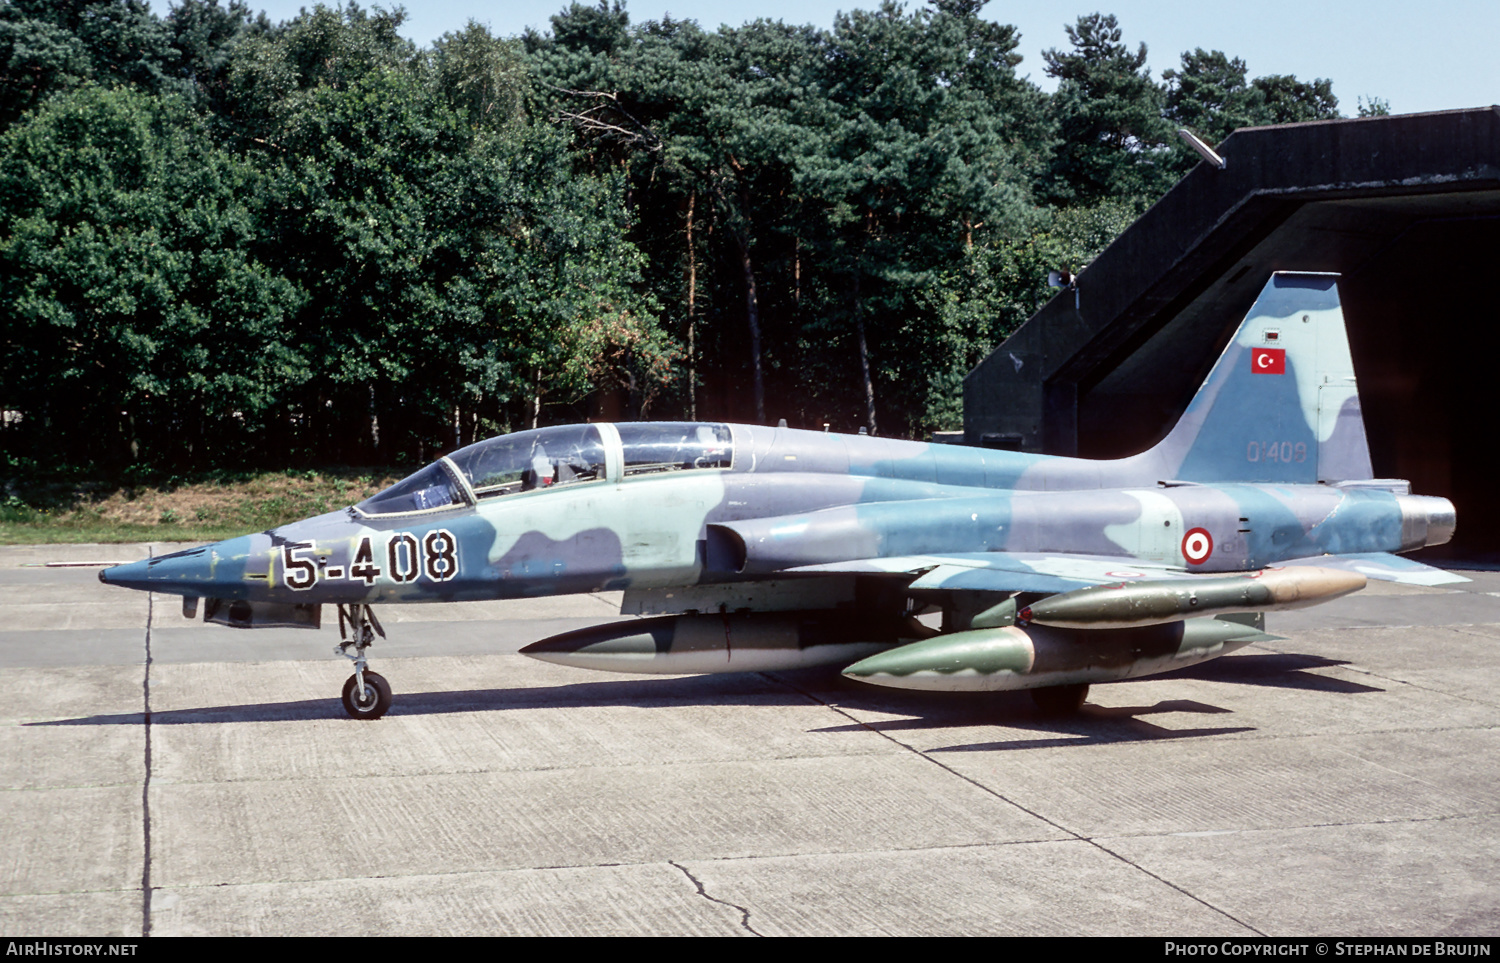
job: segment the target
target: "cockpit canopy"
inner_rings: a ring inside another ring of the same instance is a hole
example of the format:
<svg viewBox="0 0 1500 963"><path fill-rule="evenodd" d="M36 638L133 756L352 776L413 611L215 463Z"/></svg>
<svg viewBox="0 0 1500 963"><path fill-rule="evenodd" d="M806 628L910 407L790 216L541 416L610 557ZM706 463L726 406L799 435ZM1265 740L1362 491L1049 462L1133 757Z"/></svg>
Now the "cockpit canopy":
<svg viewBox="0 0 1500 963"><path fill-rule="evenodd" d="M575 425L540 429L492 438L452 453L448 459L464 476L475 496L481 499L554 486L602 480L605 476L605 449L599 429L593 425Z"/></svg>
<svg viewBox="0 0 1500 963"><path fill-rule="evenodd" d="M390 515L435 510L516 493L606 480L610 474L607 448L620 441L619 475L625 477L676 471L731 468L733 457L732 434L727 424L651 422L610 426L576 425L543 428L495 437L454 452L355 506L364 515Z"/></svg>
<svg viewBox="0 0 1500 963"><path fill-rule="evenodd" d="M357 504L354 508L366 515L385 515L425 511L465 504L465 500L442 461L429 465L392 486Z"/></svg>
<svg viewBox="0 0 1500 963"><path fill-rule="evenodd" d="M732 435L727 424L640 422L615 425L623 446L623 475L629 476L642 474L696 469L731 468L733 453Z"/></svg>

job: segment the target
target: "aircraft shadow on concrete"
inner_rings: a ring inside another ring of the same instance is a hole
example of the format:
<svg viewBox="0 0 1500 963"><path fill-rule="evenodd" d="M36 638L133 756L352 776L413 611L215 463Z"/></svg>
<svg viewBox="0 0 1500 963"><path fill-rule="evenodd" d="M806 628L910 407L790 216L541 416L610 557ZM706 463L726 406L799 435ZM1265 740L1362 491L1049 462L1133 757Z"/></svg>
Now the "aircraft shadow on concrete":
<svg viewBox="0 0 1500 963"><path fill-rule="evenodd" d="M1088 703L1077 715L1050 718L1037 711L1026 692L984 694L907 692L892 698L892 693L876 693L849 685L841 698L843 706L871 711L900 712L916 717L828 727L825 732L869 730L891 733L987 725L1058 734L1053 738L1023 739L950 746L927 751L940 752L1011 750L1194 738L1254 731L1252 726L1168 728L1148 722L1143 716L1172 713L1223 714L1234 710L1190 700L1166 700L1150 705L1105 707ZM1378 688L1308 671L1348 664L1343 661L1298 654L1249 654L1229 656L1174 672L1110 685L1176 678L1193 678L1209 681L1345 694L1380 692Z"/></svg>
<svg viewBox="0 0 1500 963"><path fill-rule="evenodd" d="M785 672L593 681L554 686L398 693L391 717L544 708L722 706L769 706L802 707L830 696L847 708L908 714L916 718L832 726L817 732L926 730L991 725L1057 732L1060 738L950 747L939 751L1021 748L1188 738L1246 731L1251 726L1169 730L1142 720L1142 716L1165 713L1221 714L1232 710L1187 700L1162 701L1150 706L1107 707L1088 705L1076 717L1050 718L1040 714L1026 693L932 693L872 688L845 679L829 668ZM1296 654L1233 655L1151 679L1192 678L1210 681L1350 694L1384 690L1307 671L1347 664L1342 661ZM338 700L324 699L151 711L153 725L178 725L327 720L348 721ZM140 725L145 715L137 711L31 723L40 726L79 725Z"/></svg>
<svg viewBox="0 0 1500 963"><path fill-rule="evenodd" d="M530 709L557 709L620 706L643 708L687 706L769 706L806 707L807 697L757 672L738 676L723 675L594 681L555 686L410 692L397 692L389 717ZM350 723L338 699L323 698L310 700L151 711L153 725L176 725L251 722L305 721L331 718ZM31 723L40 726L73 725L139 725L144 713L137 711Z"/></svg>
<svg viewBox="0 0 1500 963"><path fill-rule="evenodd" d="M873 701L859 708L876 711L908 713L918 718L864 722L822 728L819 732L853 732L867 730L895 737L898 733L986 727L1054 734L1040 737L947 746L924 750L934 752L956 752L1051 748L1192 738L1254 731L1254 726L1171 729L1153 724L1140 717L1154 714L1175 713L1221 714L1230 710L1189 700L1167 700L1148 706L1106 707L1088 704L1076 714L1056 718L1042 714L1025 693L998 693L988 701L964 700L964 705L947 693L933 693L950 697L940 703L935 697L903 703Z"/></svg>
<svg viewBox="0 0 1500 963"><path fill-rule="evenodd" d="M1150 705L1107 706L1087 704L1075 715L1048 717L1037 710L1028 693L904 693L904 699L860 689L853 700L844 696L843 705L870 711L902 712L917 717L829 727L825 732L872 729L882 733L1001 724L1006 727L1056 733L1056 738L1015 739L935 748L928 751L987 751L1195 738L1253 731L1255 726L1225 726L1167 729L1141 717L1172 712L1196 712L1205 716L1234 710L1186 699L1172 699ZM1311 672L1349 663L1320 655L1270 653L1231 655L1174 672L1111 683L1124 685L1160 679L1187 678L1342 694L1372 693L1383 689Z"/></svg>
<svg viewBox="0 0 1500 963"><path fill-rule="evenodd" d="M1325 657L1292 653L1245 653L1231 655L1182 669L1129 682L1157 680L1188 679L1333 693L1365 693L1386 691L1378 687L1318 674L1310 670L1341 667L1350 664L1347 660L1330 659Z"/></svg>
<svg viewBox="0 0 1500 963"><path fill-rule="evenodd" d="M1057 733L1057 737L940 748L934 751L965 751L1036 748L1175 739L1243 732L1254 727L1232 727L1172 730L1146 723L1138 716L1168 712L1222 713L1231 711L1181 699L1150 706L1104 708L1088 705L1076 716L1061 719L1042 716L1025 693L924 693L866 692L836 676L801 680L847 707L907 714L918 718L845 724L810 730L818 733L926 731L990 726ZM621 706L656 708L717 705L809 707L812 698L801 685L791 689L756 674L761 688L732 687L740 691L726 692L725 676L702 677L717 685L687 685L698 680L677 678L645 681L593 682L567 686L518 689L489 689L400 694L388 717L471 712ZM351 725L338 700L320 699L288 702L152 711L152 725L210 725L330 720ZM138 711L29 723L36 726L141 725L146 716Z"/></svg>

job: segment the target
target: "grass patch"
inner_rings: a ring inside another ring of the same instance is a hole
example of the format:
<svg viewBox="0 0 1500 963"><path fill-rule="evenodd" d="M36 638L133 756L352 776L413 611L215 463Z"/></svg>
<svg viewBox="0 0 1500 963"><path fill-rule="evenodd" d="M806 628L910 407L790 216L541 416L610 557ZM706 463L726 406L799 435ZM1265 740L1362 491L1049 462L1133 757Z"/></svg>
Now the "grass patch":
<svg viewBox="0 0 1500 963"><path fill-rule="evenodd" d="M0 544L162 541L214 541L269 528L349 506L389 486L406 472L367 469L337 468L316 471L292 471L234 474L220 473L137 484L94 481L38 484L10 483L8 495L0 496Z"/></svg>

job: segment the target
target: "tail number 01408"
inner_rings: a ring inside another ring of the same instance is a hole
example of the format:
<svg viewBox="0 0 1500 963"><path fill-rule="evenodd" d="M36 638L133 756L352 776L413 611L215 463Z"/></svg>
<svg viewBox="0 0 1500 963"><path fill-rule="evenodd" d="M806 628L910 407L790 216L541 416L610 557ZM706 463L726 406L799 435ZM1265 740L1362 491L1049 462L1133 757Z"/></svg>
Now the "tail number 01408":
<svg viewBox="0 0 1500 963"><path fill-rule="evenodd" d="M311 590L320 579L346 579L372 585L385 573L396 583L409 583L424 575L431 581L444 582L453 579L459 572L458 541L447 529L434 529L419 538L408 532L393 532L383 553L386 569L381 568L370 536L362 536L346 568L327 566L327 552L320 556L310 544L282 544L282 563L285 586L295 591Z"/></svg>

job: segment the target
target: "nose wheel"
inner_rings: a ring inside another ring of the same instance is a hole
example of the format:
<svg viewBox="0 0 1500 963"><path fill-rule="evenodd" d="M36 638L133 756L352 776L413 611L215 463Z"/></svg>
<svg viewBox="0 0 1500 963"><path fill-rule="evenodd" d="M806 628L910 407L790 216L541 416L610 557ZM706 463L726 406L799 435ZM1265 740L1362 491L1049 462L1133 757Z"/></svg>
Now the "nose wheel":
<svg viewBox="0 0 1500 963"><path fill-rule="evenodd" d="M391 686L383 676L367 670L365 651L372 643L376 634L385 639L385 633L368 605L359 604L338 605L340 635L343 640L334 651L354 662L354 673L345 683L342 693L342 703L348 715L356 720L374 720L383 716L392 704Z"/></svg>
<svg viewBox="0 0 1500 963"><path fill-rule="evenodd" d="M392 699L392 694L390 686L386 679L376 672L363 672L363 685L357 675L351 675L343 687L342 698L344 708L350 717L361 720L372 720L380 718L389 709Z"/></svg>

